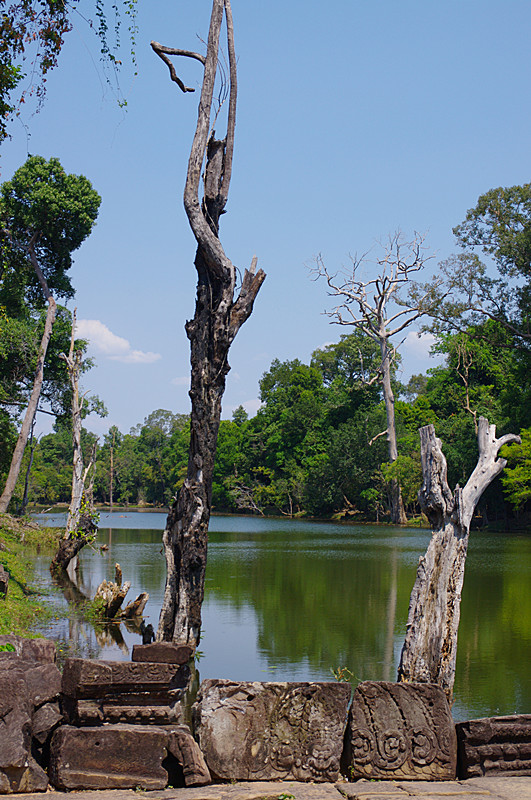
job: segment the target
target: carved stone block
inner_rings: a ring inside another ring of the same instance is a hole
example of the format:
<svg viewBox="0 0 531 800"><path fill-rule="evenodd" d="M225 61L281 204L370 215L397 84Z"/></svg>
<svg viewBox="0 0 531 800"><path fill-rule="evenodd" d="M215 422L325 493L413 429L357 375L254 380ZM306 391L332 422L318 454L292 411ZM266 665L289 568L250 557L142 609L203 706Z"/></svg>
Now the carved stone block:
<svg viewBox="0 0 531 800"><path fill-rule="evenodd" d="M135 724L151 724L158 725L179 724L183 718L183 710L179 700L182 695L182 690L174 690L177 696L155 697L149 694L143 695L120 695L91 699L76 699L65 697L63 701L63 707L69 724L77 726L93 726L107 723L116 724L120 723Z"/></svg>
<svg viewBox="0 0 531 800"><path fill-rule="evenodd" d="M65 790L139 787L145 789L160 789L166 787L168 775L162 764L166 754L167 732L155 727L119 725L94 728L78 728L63 726L56 730L51 740L49 773L50 781L56 788Z"/></svg>
<svg viewBox="0 0 531 800"><path fill-rule="evenodd" d="M354 778L424 780L454 780L456 773L457 747L455 729L446 695L440 687L428 684L412 684L368 681L360 684L355 690L349 716L343 762L344 772Z"/></svg>
<svg viewBox="0 0 531 800"><path fill-rule="evenodd" d="M190 670L186 665L177 667L173 664L119 662L76 659L67 659L63 670L62 691L64 695L79 699L101 697L113 694L147 692L158 692L186 688L190 677Z"/></svg>
<svg viewBox="0 0 531 800"><path fill-rule="evenodd" d="M531 715L516 715L514 716L487 718L458 723L456 727L458 743L458 770L461 778L471 778L486 775L531 776Z"/></svg>
<svg viewBox="0 0 531 800"><path fill-rule="evenodd" d="M182 768L181 780L186 786L203 785L210 782L210 776L200 750L186 726L163 727L120 725L79 728L64 726L56 730L51 740L49 773L51 783L58 789L110 789L137 787L147 789L162 789L168 782L168 759L172 756Z"/></svg>
<svg viewBox="0 0 531 800"><path fill-rule="evenodd" d="M202 683L194 709L194 730L209 769L214 779L235 780L267 780L334 781L338 778L344 733L351 690L348 683L239 683L226 680L207 680Z"/></svg>
<svg viewBox="0 0 531 800"><path fill-rule="evenodd" d="M168 642L156 642L151 644L139 645L134 645L132 652L132 662L145 662L168 663L180 665L186 664L192 656L194 651L192 647L187 645L179 645Z"/></svg>

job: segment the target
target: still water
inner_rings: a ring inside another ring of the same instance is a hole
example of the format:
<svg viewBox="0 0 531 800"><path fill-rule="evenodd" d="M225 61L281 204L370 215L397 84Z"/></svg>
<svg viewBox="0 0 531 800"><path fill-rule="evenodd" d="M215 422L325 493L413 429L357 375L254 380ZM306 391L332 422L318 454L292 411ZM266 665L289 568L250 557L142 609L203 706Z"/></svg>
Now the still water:
<svg viewBox="0 0 531 800"><path fill-rule="evenodd" d="M404 635L409 599L419 558L426 550L430 534L426 530L256 518L215 516L211 519L200 659L198 665L201 678L228 678L236 680L332 680L332 670L346 666L358 680L394 680ZM531 534L472 532L470 539L462 601L453 714L456 719L531 712ZM131 586L126 602L145 590L150 595L144 618L156 629L165 583L165 562L161 549L161 536L166 514L152 512L102 513L96 548L81 551L78 591L90 598L103 578L114 579L114 566L117 561ZM61 595L51 597L60 610L45 633L61 641L65 652L106 659L129 659L132 645L141 641L139 632L122 624L98 631L77 618ZM38 520L47 525L65 525L65 515L39 515ZM48 580L49 558L39 557L36 568L44 583Z"/></svg>

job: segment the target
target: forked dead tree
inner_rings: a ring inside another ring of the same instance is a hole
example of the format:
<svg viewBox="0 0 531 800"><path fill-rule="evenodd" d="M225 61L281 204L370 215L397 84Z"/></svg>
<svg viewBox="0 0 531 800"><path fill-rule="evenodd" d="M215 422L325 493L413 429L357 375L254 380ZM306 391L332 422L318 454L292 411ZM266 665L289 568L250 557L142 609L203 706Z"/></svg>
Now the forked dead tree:
<svg viewBox="0 0 531 800"><path fill-rule="evenodd" d="M395 417L395 400L391 382L392 364L397 350L391 339L396 337L429 309L427 292L415 305L403 302L392 309L391 305L400 301L400 290L408 289L414 276L422 269L429 258L424 252L423 238L417 235L411 242L405 242L399 232L391 236L382 256L376 260L377 276L366 281L361 279L360 273L367 260L366 256L352 259L352 270L345 275L333 275L329 273L322 258L318 257L315 273L326 279L329 289L329 295L341 298L342 303L327 314L338 324L352 326L363 332L380 346L381 360L378 372L370 381L378 380L381 384L386 411L387 428L379 436L385 435L388 443L389 463L395 462L398 456ZM390 489L390 522L404 525L407 521L398 481L392 478Z"/></svg>
<svg viewBox="0 0 531 800"><path fill-rule="evenodd" d="M72 391L72 430L73 452L73 469L71 498L65 531L51 565L51 571L55 572L59 569L68 569L70 563L78 554L81 549L94 537L97 527L93 521L88 510L81 514L82 502L85 490L85 484L88 476L95 463L96 451L96 442L93 448L86 467L84 468L81 440L82 420L85 397L79 395L79 380L82 364L82 352L75 350L76 309L74 310L69 353L60 355L66 364Z"/></svg>
<svg viewBox="0 0 531 800"><path fill-rule="evenodd" d="M490 425L486 418L480 416L478 428L479 461L464 488L457 486L452 494L447 482L447 463L432 424L420 429L423 484L419 493L419 502L432 527L432 536L425 556L420 559L416 579L411 596L405 640L402 651L398 674L399 682L438 683L451 699L454 684L461 595L471 520L476 506L485 489L505 467L506 460L497 456L502 445L520 441L520 436L508 434L497 439L495 425Z"/></svg>
<svg viewBox="0 0 531 800"><path fill-rule="evenodd" d="M250 270L245 270L239 294L236 298L236 269L225 253L219 239L219 219L225 208L231 178L236 114L237 82L233 24L230 0L213 0L206 55L150 43L153 49L169 68L171 79L185 92L192 91L178 77L169 56L184 56L200 61L204 69L197 124L190 155L184 193L184 205L197 245L195 264L198 276L195 315L186 325L191 351L191 438L186 479L169 513L163 539L167 568L166 586L156 639L188 644L196 648L200 635L212 487L212 476L217 443L222 398L229 369L228 351L240 327L250 316L256 296L265 277L263 270L256 271L257 260L253 258ZM229 77L226 137L218 141L211 129L214 91L219 59L220 36L224 17L226 22ZM201 176L203 171L203 195L200 201Z"/></svg>

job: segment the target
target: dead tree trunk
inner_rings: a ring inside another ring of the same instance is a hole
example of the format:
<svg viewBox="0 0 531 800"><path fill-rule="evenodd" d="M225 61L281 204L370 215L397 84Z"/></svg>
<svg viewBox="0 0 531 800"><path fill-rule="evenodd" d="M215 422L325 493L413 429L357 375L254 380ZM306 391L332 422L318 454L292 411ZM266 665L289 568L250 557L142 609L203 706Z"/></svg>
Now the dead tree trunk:
<svg viewBox="0 0 531 800"><path fill-rule="evenodd" d="M460 605L470 524L476 505L484 491L496 476L500 474L506 465L506 460L496 456L503 445L520 441L520 436L508 434L496 440L495 425L489 425L487 418L480 417L478 433L479 460L464 489L457 486L453 495L447 483L447 463L441 448L441 441L436 437L433 424L420 428L423 485L419 493L419 502L432 527L432 537L425 556L420 559L416 579L411 596L406 633L398 674L399 681L439 684L451 699L454 684Z"/></svg>
<svg viewBox="0 0 531 800"><path fill-rule="evenodd" d="M381 371L382 392L386 410L388 451L389 455L389 463L394 463L398 457L395 414L395 401L391 383L391 358L389 342L385 326L381 325L380 346L382 358ZM390 521L395 524L407 524L407 518L404 507L400 485L396 478L392 478L390 488Z"/></svg>
<svg viewBox="0 0 531 800"><path fill-rule="evenodd" d="M81 369L82 353L74 350L76 319L76 310L74 310L71 335L70 347L68 356L63 353L60 357L66 362L72 393L72 430L73 452L73 470L71 498L65 532L51 566L52 573L59 569L68 569L72 559L76 558L82 547L94 538L97 527L92 521L89 507L82 516L81 509L86 479L94 464L96 452L94 447L86 469L84 469L83 456L81 445L82 413L84 404L84 397L79 397L79 378Z"/></svg>
<svg viewBox="0 0 531 800"><path fill-rule="evenodd" d="M379 275L367 281L361 280L359 271L365 261L365 257L353 259L352 274L340 277L329 273L321 256L317 258L316 274L327 279L330 295L340 297L341 304L328 313L338 324L355 326L379 345L382 359L378 372L368 383L381 382L386 411L387 429L371 439L369 445L381 436L387 435L390 465L398 458L396 437L395 404L391 381L392 360L396 351L391 340L428 311L427 296L417 298L413 304L402 302L399 297L400 291L411 285L412 276L421 270L429 257L423 255L423 238L416 235L413 241L404 243L400 232L391 237L382 257L378 259ZM390 522L397 524L405 524L407 520L402 499L399 481L393 477L390 482ZM397 304L398 311L389 312L390 303Z"/></svg>
<svg viewBox="0 0 531 800"><path fill-rule="evenodd" d="M83 458L81 445L82 413L85 398L79 396L79 377L81 369L82 353L74 350L76 318L76 310L74 310L72 325L70 348L68 356L62 353L61 358L66 362L72 393L72 433L73 455L73 472L71 497L65 533L65 539L78 530L81 505L84 491L85 480L93 462L91 458L86 472L84 471Z"/></svg>
<svg viewBox="0 0 531 800"><path fill-rule="evenodd" d="M195 261L198 278L195 315L185 326L191 349L191 438L186 479L169 514L163 540L167 569L166 586L156 639L188 644L195 648L199 640L207 551L207 543L211 504L212 478L222 401L228 370L228 351L239 329L251 314L255 298L265 277L262 270L256 271L256 257L244 274L239 294L235 300L236 269L224 252L218 237L219 219L226 205L232 169L237 91L236 61L230 0L213 0L206 56L166 47L152 41L152 48L169 67L171 77L183 91L190 91L177 77L168 55L188 56L200 61L205 67L196 130L189 160L184 196L185 209L198 246ZM214 86L218 64L219 39L224 15L226 20L230 86L228 96L227 132L224 139L218 141L210 129ZM199 200L199 189L204 164L203 199Z"/></svg>

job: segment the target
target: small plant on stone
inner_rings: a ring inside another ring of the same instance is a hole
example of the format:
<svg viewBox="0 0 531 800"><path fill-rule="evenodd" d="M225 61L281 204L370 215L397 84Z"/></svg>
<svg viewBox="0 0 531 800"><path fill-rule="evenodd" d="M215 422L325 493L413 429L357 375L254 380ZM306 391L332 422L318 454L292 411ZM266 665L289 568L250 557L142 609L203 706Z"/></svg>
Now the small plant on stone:
<svg viewBox="0 0 531 800"><path fill-rule="evenodd" d="M338 667L335 669L331 668L330 670L336 681L341 682L350 682L354 679L356 679L352 671L345 667Z"/></svg>

